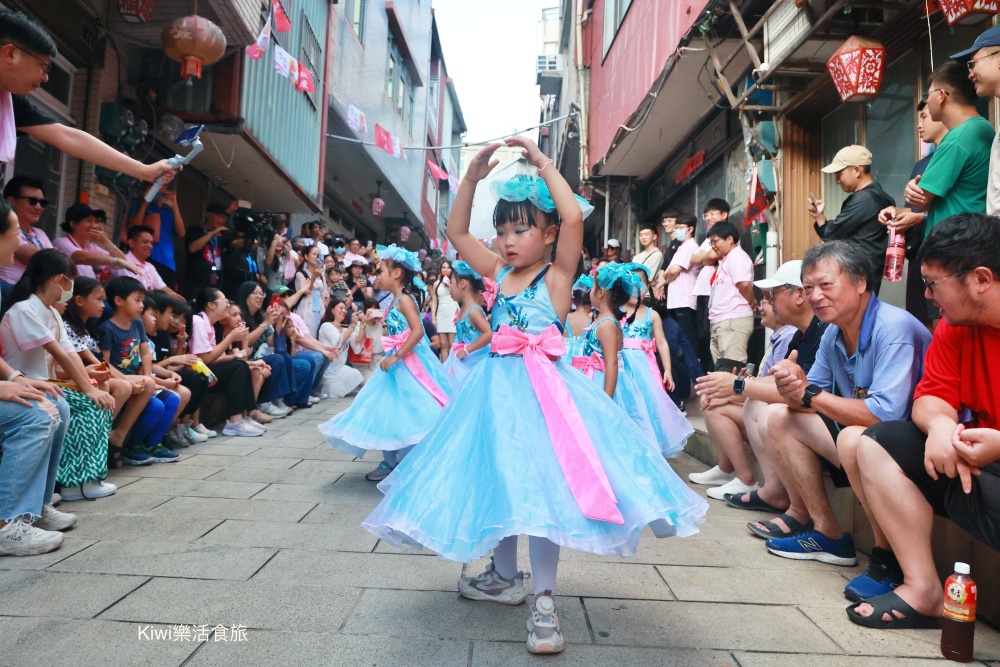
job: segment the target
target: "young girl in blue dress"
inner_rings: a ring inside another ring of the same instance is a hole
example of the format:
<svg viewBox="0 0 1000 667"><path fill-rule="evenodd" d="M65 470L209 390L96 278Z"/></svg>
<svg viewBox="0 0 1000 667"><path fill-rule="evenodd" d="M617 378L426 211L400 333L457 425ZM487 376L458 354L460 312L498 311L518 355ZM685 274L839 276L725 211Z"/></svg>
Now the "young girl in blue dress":
<svg viewBox="0 0 1000 667"><path fill-rule="evenodd" d="M694 428L666 392L675 390L671 370L670 349L664 333L660 316L645 303L644 297L648 284L649 271L643 264L630 263L625 266L636 274L643 283L643 294L626 308L627 315L623 332L624 336L622 356L625 363L620 371L634 382L645 405L654 434L654 438L664 456L675 456L682 451ZM654 353L659 353L663 366L662 377Z"/></svg>
<svg viewBox="0 0 1000 667"><path fill-rule="evenodd" d="M480 304L485 286L483 278L464 261L456 261L452 267L452 277L450 287L452 298L461 306L457 317L455 338L450 354L445 363L445 372L450 376L453 387L457 388L476 364L488 356L492 333L486 312Z"/></svg>
<svg viewBox="0 0 1000 667"><path fill-rule="evenodd" d="M397 465L398 453L415 445L430 431L446 402L450 384L440 362L431 350L424 334L417 303L410 291L416 287L414 280L420 263L416 253L392 245L377 247L380 266L376 288L392 292L394 299L386 314L387 335L381 339L386 354L375 373L358 394L350 407L319 427L331 446L359 457L371 450L383 450L383 462L365 477L371 481L383 480Z"/></svg>
<svg viewBox="0 0 1000 667"><path fill-rule="evenodd" d="M600 554L633 555L642 530L648 525L657 536L696 534L708 504L685 485L610 398L562 358L565 350L561 329L570 307L571 291L582 246L584 214L571 189L536 145L523 137L508 138L506 145L520 147L529 162L538 168L539 177L520 175L491 187L500 200L494 211L499 257L468 232L475 187L499 162L491 159L499 144L489 145L473 159L459 189L448 223L448 236L459 253L481 276L494 278L498 287L490 318L494 333L488 358L474 368L430 432L379 487L387 495L362 525L391 544L429 548L448 559L468 563L493 551L493 562L483 574L459 580L459 593L468 598L512 605L525 601L524 575L517 568L517 535L528 534L535 595L529 614L527 648L531 653L558 653L565 647L553 598L560 546Z"/></svg>
<svg viewBox="0 0 1000 667"><path fill-rule="evenodd" d="M584 273L580 276L572 286L572 296L573 308L567 316L564 328L564 334L567 351L566 360L571 362L573 356L580 356L585 331L593 324L594 318L590 295L594 283L592 275Z"/></svg>

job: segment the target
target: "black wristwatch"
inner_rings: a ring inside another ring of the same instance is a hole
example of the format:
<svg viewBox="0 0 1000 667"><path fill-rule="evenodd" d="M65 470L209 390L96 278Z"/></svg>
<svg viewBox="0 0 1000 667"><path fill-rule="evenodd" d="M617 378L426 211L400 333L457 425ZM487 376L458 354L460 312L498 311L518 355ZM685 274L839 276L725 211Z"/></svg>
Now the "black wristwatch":
<svg viewBox="0 0 1000 667"><path fill-rule="evenodd" d="M811 403L813 398L824 391L822 388L814 384L809 384L805 389L801 407L808 409L812 409Z"/></svg>
<svg viewBox="0 0 1000 667"><path fill-rule="evenodd" d="M739 376L735 378L733 386L734 393L737 395L742 395L744 391L746 383L746 378Z"/></svg>

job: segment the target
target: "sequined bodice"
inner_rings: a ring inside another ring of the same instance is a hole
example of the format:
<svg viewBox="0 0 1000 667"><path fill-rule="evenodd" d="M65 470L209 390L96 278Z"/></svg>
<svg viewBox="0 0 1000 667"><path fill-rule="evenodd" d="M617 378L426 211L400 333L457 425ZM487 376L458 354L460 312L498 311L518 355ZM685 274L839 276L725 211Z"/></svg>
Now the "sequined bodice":
<svg viewBox="0 0 1000 667"><path fill-rule="evenodd" d="M651 309L647 307L645 317L641 319L637 319L631 324L626 324L623 328L623 334L624 338L637 338L641 339L652 340L653 336L651 314Z"/></svg>
<svg viewBox="0 0 1000 667"><path fill-rule="evenodd" d="M409 327L408 323L405 316L399 311L398 306L399 299L397 299L390 308L386 315L386 324L388 335L399 335ZM412 298L412 296L404 294L399 298Z"/></svg>
<svg viewBox="0 0 1000 667"><path fill-rule="evenodd" d="M480 335L480 331L475 327L470 318L473 311L477 310L485 314L482 308L478 306L475 306L467 312L465 317L456 324L456 333L455 342L468 345L477 339Z"/></svg>
<svg viewBox="0 0 1000 667"><path fill-rule="evenodd" d="M562 331L563 327L555 311L549 296L544 278L518 294L510 296L503 293L503 281L514 268L507 265L497 275L498 294L490 315L490 324L493 331L497 331L501 325L505 324L528 333L536 334L554 324Z"/></svg>
<svg viewBox="0 0 1000 667"><path fill-rule="evenodd" d="M582 334L583 342L581 348L581 356L589 356L594 353L603 358L604 356L603 349L596 333L598 326L605 321L612 321L618 324L613 318L605 318L597 321L592 325Z"/></svg>

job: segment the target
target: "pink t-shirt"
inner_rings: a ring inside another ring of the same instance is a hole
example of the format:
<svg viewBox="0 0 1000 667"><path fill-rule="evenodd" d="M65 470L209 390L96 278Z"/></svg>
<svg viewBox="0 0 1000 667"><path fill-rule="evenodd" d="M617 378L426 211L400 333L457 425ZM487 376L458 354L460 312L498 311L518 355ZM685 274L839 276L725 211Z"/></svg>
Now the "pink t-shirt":
<svg viewBox="0 0 1000 667"><path fill-rule="evenodd" d="M23 228L19 230L19 246L29 245L33 245L39 249L52 248L53 246L50 240L42 229L32 227L30 236L25 234ZM11 284L15 284L20 278L26 270L26 264L22 263L15 257L12 265L0 267L0 282Z"/></svg>
<svg viewBox="0 0 1000 667"><path fill-rule="evenodd" d="M137 276L126 269L115 269L111 272L115 277L122 276L135 277L142 283L147 290L159 290L167 286L153 264L149 262L143 262L137 259L131 251L126 254L126 259L141 270L141 274Z"/></svg>
<svg viewBox="0 0 1000 667"><path fill-rule="evenodd" d="M667 287L666 305L668 309L683 308L697 309L697 299L694 290L701 267L691 264L691 258L698 249L696 240L688 238L676 251L669 266L679 266L682 270L674 280Z"/></svg>
<svg viewBox="0 0 1000 667"><path fill-rule="evenodd" d="M197 313L192 318L192 329L189 346L191 354L203 354L211 351L217 344L215 330L205 313Z"/></svg>
<svg viewBox="0 0 1000 667"><path fill-rule="evenodd" d="M716 266L703 266L698 274L694 289L694 296L709 296L711 293L711 280L714 275L716 270ZM696 253L706 252L712 249L708 239L706 239L697 249Z"/></svg>
<svg viewBox="0 0 1000 667"><path fill-rule="evenodd" d="M727 256L721 259L716 271L709 302L709 322L714 323L726 320L739 318L753 315L753 311L750 305L737 288L737 283L753 281L753 262L747 253L737 245Z"/></svg>
<svg viewBox="0 0 1000 667"><path fill-rule="evenodd" d="M110 255L107 251L100 247L89 242L80 247L74 238L68 236L58 238L53 242L53 246L68 257L72 257L73 253L81 251L86 252L105 255ZM76 263L77 275L94 279L98 279L93 266Z"/></svg>
<svg viewBox="0 0 1000 667"><path fill-rule="evenodd" d="M290 313L288 317L289 320L298 333L303 336L311 336L309 330L302 317L295 313Z"/></svg>

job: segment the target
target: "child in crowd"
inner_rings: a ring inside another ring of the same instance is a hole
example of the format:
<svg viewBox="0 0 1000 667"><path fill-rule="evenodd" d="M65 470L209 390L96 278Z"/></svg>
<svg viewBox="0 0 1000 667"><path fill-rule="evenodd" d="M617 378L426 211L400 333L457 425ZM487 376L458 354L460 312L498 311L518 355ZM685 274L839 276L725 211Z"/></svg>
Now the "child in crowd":
<svg viewBox="0 0 1000 667"><path fill-rule="evenodd" d="M114 397L97 386L99 380L107 381L108 374L93 367L89 373L77 354L55 305L72 299L76 269L69 257L54 249L43 249L32 255L23 274L4 303L7 309L0 326L0 339L4 360L22 375L39 380L56 380L61 370L69 377L69 382L57 381L70 408L70 417L61 453L57 458L59 469L71 495L75 491L93 497L112 495L116 490L115 485L101 481L107 473L107 449L115 401ZM46 498L53 490L46 488Z"/></svg>
<svg viewBox="0 0 1000 667"><path fill-rule="evenodd" d="M263 386L272 376L271 367L261 360L251 359L252 351L248 344L249 337L245 337L241 340L233 340L229 352L238 360L244 361L251 371L251 382L254 398L258 403ZM240 329L247 329L239 308L235 302L229 301L227 313L215 326L217 339L226 339L231 333ZM249 412L247 418L250 424L263 432L267 432L267 425L273 421L272 417L264 413L257 407Z"/></svg>
<svg viewBox="0 0 1000 667"><path fill-rule="evenodd" d="M364 316L364 337L372 341L371 346L371 362L365 365L351 364L361 372L364 382L368 381L378 369L384 354L382 342L384 323L384 312L380 307L376 298L370 297L363 302Z"/></svg>
<svg viewBox="0 0 1000 667"><path fill-rule="evenodd" d="M172 316L167 322L167 336L164 350L170 355L179 355L192 354L188 342L188 323L192 316L192 310L188 302L180 300L173 300ZM197 444L218 436L217 432L206 427L200 420L200 408L193 412L188 433L189 438ZM206 389L208 386L206 376L198 373L206 382ZM160 293L154 289L153 294ZM197 373L192 366L191 370Z"/></svg>
<svg viewBox="0 0 1000 667"><path fill-rule="evenodd" d="M413 447L431 430L447 400L449 383L439 361L434 357L426 340L417 302L410 292L414 289L414 277L420 266L416 253L392 245L388 247L379 246L380 272L378 278L382 288L394 293L394 300L386 315L388 336L382 338L384 349L393 351L381 361L380 369L359 393L350 407L319 427L332 446L360 457L370 450L382 450L384 461L365 477L371 481L380 481L389 475L398 463L398 452Z"/></svg>
<svg viewBox="0 0 1000 667"><path fill-rule="evenodd" d="M141 319L146 291L141 282L134 278L121 276L110 280L105 289L109 305L113 308L113 315L99 326L99 343L104 363L125 375L141 375L156 384L158 389L150 399L133 428L128 442L125 447L125 461L131 465L147 465L158 462L176 462L179 457L177 452L164 446L163 439L177 415L182 401L190 398L190 392L180 388L180 376L154 366L145 328ZM154 369L161 377L154 377Z"/></svg>
<svg viewBox="0 0 1000 667"><path fill-rule="evenodd" d="M676 389L672 375L671 351L665 335L661 318L644 300L648 290L649 269L642 264L630 263L625 265L642 280L641 295L626 307L627 317L623 331L624 339L622 356L624 363L620 371L634 381L647 412L654 437L664 456L674 456L678 454L694 431L693 427L667 393ZM661 376L655 353L659 353L663 369Z"/></svg>
<svg viewBox="0 0 1000 667"><path fill-rule="evenodd" d="M125 375L103 363L99 358L100 350L97 340L100 336L97 326L98 319L104 312L106 295L103 286L95 279L77 276L74 282L73 298L66 305L66 310L63 316L68 336L81 360L93 377L95 368L100 366L102 371L110 376L107 382L107 390L115 398L116 404L113 419L114 427L110 432L108 440L107 465L112 468L120 468L123 464L123 445L129 432L155 392L155 385L142 377ZM67 500L79 499L66 475L58 477L63 487L63 498ZM80 496L93 497L96 490L85 485L78 492Z"/></svg>
<svg viewBox="0 0 1000 667"><path fill-rule="evenodd" d="M346 324L349 310L346 302L331 298L319 329L319 340L322 344L339 350L337 356L324 372L322 386L322 394L329 397L340 398L355 390L364 381L360 371L347 365L348 349L352 347L357 350L364 340L364 327L362 315L356 312L350 324Z"/></svg>
<svg viewBox="0 0 1000 667"><path fill-rule="evenodd" d="M569 185L532 141L514 136L505 143L519 147L540 176L521 175L491 185L499 200L493 215L501 257L483 245L468 231L476 186L499 162L491 159L499 144L487 146L471 161L448 220L448 238L476 272L497 282L496 300L489 317L494 332L490 355L467 379L424 439L380 487L387 495L362 526L395 546L429 547L445 558L468 563L493 551L493 561L482 575L460 579L458 590L466 598L516 605L527 599L523 573L517 569L517 538L529 534L535 597L529 614L527 648L531 653L558 653L565 647L553 598L560 546L601 554L632 555L647 524L657 536L696 534L708 504L685 485L609 397L565 361L561 328L570 308L571 292L582 248L584 214Z"/></svg>
<svg viewBox="0 0 1000 667"><path fill-rule="evenodd" d="M480 304L484 291L484 279L464 261L456 261L452 269L450 288L452 299L461 306L457 316L455 339L451 347L451 352L445 363L445 370L451 376L453 384L456 388L474 367L488 355L488 348L492 339L492 333L486 312ZM486 299L493 299L492 292Z"/></svg>
<svg viewBox="0 0 1000 667"><path fill-rule="evenodd" d="M594 323L594 314L590 294L594 284L593 275L583 274L574 283L572 289L572 300L573 306L571 311L567 316L564 329L565 342L567 350L565 358L570 362L574 356L581 356L584 333Z"/></svg>

